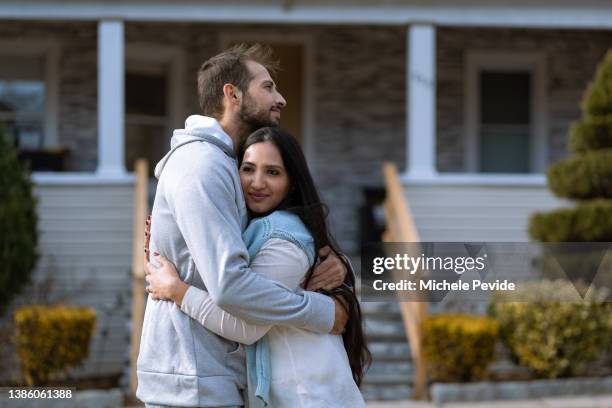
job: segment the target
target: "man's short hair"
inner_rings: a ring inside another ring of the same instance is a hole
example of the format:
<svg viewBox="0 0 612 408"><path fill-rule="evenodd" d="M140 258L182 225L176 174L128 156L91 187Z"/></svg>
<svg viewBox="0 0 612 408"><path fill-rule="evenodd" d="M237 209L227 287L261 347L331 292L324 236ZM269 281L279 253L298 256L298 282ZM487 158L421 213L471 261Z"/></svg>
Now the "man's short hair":
<svg viewBox="0 0 612 408"><path fill-rule="evenodd" d="M198 94L200 106L204 115L220 119L223 114L223 86L228 83L237 87L241 92L246 93L252 77L245 62L250 60L262 65L273 75L278 68L278 61L274 60L271 47L260 44L249 45L245 44L238 44L204 62L198 71Z"/></svg>

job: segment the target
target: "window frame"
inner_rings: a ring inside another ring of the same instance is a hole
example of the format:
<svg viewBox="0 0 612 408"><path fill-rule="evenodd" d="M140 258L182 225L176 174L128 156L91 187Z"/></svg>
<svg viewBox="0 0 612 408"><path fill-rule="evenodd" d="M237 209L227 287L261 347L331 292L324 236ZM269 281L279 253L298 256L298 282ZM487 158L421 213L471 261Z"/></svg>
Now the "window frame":
<svg viewBox="0 0 612 408"><path fill-rule="evenodd" d="M530 170L527 174L540 174L545 172L548 164L547 157L548 153L547 84L547 75L545 54L538 52L509 52L469 51L466 53L464 114L465 120L465 157L466 171L478 174L485 174L478 171L480 152L479 127L481 122L480 113L480 88L479 73L483 70L503 72L529 72L531 76L530 103L531 107L530 116ZM507 174L520 174L518 173L503 173Z"/></svg>
<svg viewBox="0 0 612 408"><path fill-rule="evenodd" d="M60 147L59 140L59 108L60 100L59 96L60 74L60 58L61 50L59 42L54 40L40 39L26 39L22 40L0 40L0 55L39 57L44 57L44 70L45 98L43 116L43 132L42 149L52 149Z"/></svg>

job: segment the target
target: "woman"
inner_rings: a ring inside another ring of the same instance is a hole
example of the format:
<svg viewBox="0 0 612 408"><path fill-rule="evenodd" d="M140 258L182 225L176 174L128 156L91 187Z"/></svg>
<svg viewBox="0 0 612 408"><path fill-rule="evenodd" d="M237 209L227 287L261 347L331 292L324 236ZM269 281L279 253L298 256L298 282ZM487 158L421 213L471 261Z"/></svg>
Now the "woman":
<svg viewBox="0 0 612 408"><path fill-rule="evenodd" d="M347 274L344 285L328 294L339 299L347 308L349 320L342 336L314 333L293 327L254 325L232 316L215 305L206 292L181 282L175 267L162 256L157 254L161 267L157 269L148 264L148 291L156 298L173 300L187 314L212 331L226 338L249 345L257 342L256 346L247 347L247 359L249 386L249 406L296 407L359 407L365 405L359 389L365 369L371 360L362 329L361 312L354 288L355 278L352 273ZM326 225L326 210L319 197L300 146L293 137L277 128L263 128L250 135L240 149L239 160L241 182L251 221L243 235L251 260L250 268L292 291L306 286L313 271L319 249L329 245L334 251L340 252Z"/></svg>

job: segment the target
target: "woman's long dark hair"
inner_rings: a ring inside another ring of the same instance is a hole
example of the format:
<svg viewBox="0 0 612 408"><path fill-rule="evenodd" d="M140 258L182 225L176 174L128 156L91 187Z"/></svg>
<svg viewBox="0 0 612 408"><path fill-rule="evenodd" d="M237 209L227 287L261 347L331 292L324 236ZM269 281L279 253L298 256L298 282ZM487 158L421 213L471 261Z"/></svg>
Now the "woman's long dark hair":
<svg viewBox="0 0 612 408"><path fill-rule="evenodd" d="M239 150L239 161L241 165L246 150L253 144L265 142L272 143L279 151L290 181L290 191L275 210L282 210L297 214L313 237L316 254L325 246L331 247L337 254L342 253L329 231L326 220L328 213L327 207L323 204L310 173L302 150L296 139L286 132L277 127L264 127L251 134L242 144ZM338 299L344 304L349 316L343 338L344 346L346 350L354 381L360 387L365 371L371 362L371 354L367 346L362 324L362 316L360 306L355 291L355 277L348 262L340 256L348 271L343 285L329 292L323 292ZM312 275L316 263L316 259L306 277L304 287L306 287Z"/></svg>

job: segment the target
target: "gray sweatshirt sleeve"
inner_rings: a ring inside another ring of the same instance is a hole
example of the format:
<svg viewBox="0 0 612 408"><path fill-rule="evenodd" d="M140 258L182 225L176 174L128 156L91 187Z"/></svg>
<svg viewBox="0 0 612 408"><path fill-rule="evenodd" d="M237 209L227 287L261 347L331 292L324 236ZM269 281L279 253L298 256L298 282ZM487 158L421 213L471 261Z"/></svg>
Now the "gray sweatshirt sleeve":
<svg viewBox="0 0 612 408"><path fill-rule="evenodd" d="M249 345L254 343L266 334L273 326L269 325L255 325L232 315L215 305L207 292L190 285L183 298L181 305L181 310L211 331L227 339ZM309 260L305 252L291 242L273 237L264 244L250 264L251 270L273 281L277 284L290 290L295 291L309 269Z"/></svg>
<svg viewBox="0 0 612 408"><path fill-rule="evenodd" d="M230 165L235 163L216 158L185 165L180 177L174 181L168 195L169 205L198 270L212 299L219 307L236 316L257 324L294 326L320 333L329 333L334 325L335 307L332 299L318 293L302 291L294 293L255 273L248 268L248 253L242 238L239 212L235 202L235 193Z"/></svg>

